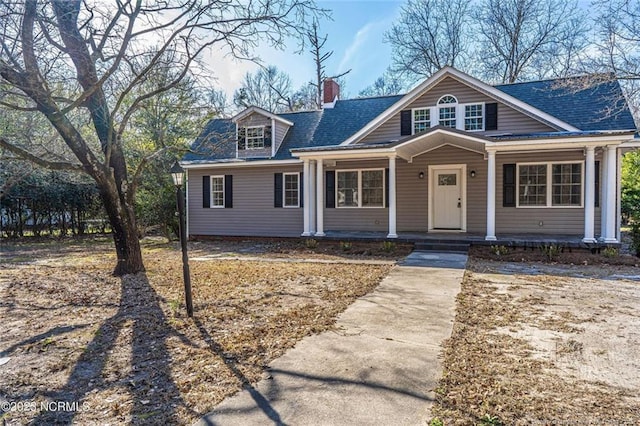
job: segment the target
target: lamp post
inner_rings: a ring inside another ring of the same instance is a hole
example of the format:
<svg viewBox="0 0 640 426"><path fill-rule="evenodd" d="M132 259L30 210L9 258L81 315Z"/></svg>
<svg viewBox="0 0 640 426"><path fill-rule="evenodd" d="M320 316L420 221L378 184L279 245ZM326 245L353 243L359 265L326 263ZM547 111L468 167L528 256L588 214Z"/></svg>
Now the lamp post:
<svg viewBox="0 0 640 426"><path fill-rule="evenodd" d="M170 170L174 185L176 186L176 194L179 219L179 230L182 254L183 272L185 291L185 298L188 317L193 317L193 309L189 267L188 263L187 244L185 213L185 197L182 188L184 177L184 171L177 161L176 161Z"/></svg>

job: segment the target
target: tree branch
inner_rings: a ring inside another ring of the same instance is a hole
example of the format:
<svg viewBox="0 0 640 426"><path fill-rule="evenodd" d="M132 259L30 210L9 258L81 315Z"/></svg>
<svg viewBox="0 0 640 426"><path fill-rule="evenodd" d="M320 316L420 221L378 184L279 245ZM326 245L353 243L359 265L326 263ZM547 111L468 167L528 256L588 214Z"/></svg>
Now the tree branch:
<svg viewBox="0 0 640 426"><path fill-rule="evenodd" d="M82 171L83 167L81 165L67 162L59 162L46 160L37 155L33 154L28 151L17 146L9 142L4 138L0 138L0 147L1 147L23 159L30 161L38 165L49 169L56 170Z"/></svg>

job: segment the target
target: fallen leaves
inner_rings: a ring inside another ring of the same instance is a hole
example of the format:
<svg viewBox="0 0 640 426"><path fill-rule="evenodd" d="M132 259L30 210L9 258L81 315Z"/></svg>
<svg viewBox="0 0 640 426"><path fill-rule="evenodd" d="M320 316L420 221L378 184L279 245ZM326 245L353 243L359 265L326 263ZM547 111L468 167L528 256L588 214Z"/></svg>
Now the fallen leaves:
<svg viewBox="0 0 640 426"><path fill-rule="evenodd" d="M77 400L86 404L87 409L76 412L10 412L1 417L7 424L69 422L85 424L189 424L210 410L225 397L262 377L266 365L305 336L331 328L337 315L358 297L372 290L389 271L391 265L244 261L204 261L191 263L195 318L190 319L185 314L181 258L176 246L156 245L144 250L147 273L117 279L110 275L113 265L110 244L17 247L2 266L2 277L10 283L1 287L0 315L4 328L0 338L0 356L10 359L0 369L0 399L40 401L45 398ZM317 253L274 242L277 254L288 260L295 258L345 259L344 253L333 254L327 249ZM229 251L223 242L196 244L198 253ZM256 254L256 249L249 243L236 242L230 249ZM258 256L269 256L269 247L260 246ZM364 256L351 253L351 259Z"/></svg>

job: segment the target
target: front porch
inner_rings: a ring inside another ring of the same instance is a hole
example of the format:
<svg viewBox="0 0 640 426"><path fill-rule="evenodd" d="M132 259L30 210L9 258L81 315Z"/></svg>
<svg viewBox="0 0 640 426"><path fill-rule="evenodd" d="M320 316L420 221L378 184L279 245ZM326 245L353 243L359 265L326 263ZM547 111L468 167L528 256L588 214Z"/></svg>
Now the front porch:
<svg viewBox="0 0 640 426"><path fill-rule="evenodd" d="M413 244L417 246L425 246L431 244L445 244L487 246L491 245L526 248L537 248L544 245L554 245L565 248L572 248L592 250L596 250L606 247L620 247L620 242L612 243L602 241L590 242L585 242L581 236L571 235L525 234L502 234L493 241L486 240L484 234L478 233L416 232L398 232L397 238L389 238L386 232L352 231L325 231L325 235L309 237L319 240L340 241L366 241L379 242L388 241Z"/></svg>

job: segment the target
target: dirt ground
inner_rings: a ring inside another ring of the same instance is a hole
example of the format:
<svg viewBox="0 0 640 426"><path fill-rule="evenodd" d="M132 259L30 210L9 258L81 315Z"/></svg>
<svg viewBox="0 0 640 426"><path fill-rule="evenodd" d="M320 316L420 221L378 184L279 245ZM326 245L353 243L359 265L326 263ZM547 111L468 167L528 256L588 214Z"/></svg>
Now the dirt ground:
<svg viewBox="0 0 640 426"><path fill-rule="evenodd" d="M640 299L640 269L634 264L638 260L629 256L606 263L610 260L587 255L580 258L574 253L564 258L565 264L522 261L521 257L512 253L518 261L512 262L490 260L485 250L483 257L471 258L457 301L457 313L452 336L445 344L443 377L437 389L437 402L433 410L432 424L457 425L479 424L484 425L640 425Z"/></svg>
<svg viewBox="0 0 640 426"><path fill-rule="evenodd" d="M110 276L115 261L111 243L106 240L2 245L0 273L0 423L10 425L27 423L100 425L119 424L189 424L212 409L221 399L260 379L266 365L305 336L331 328L337 315L356 299L375 288L397 258L407 254L408 248L398 247L388 252L373 245L354 245L347 251L333 243L308 250L301 242L287 243L273 241L195 242L191 248L191 266L195 316L191 320L185 315L181 258L176 244L144 243L145 273L120 279ZM296 263L289 260L312 258L325 262ZM362 264L362 260L382 259L376 264ZM216 260L216 256L235 257L239 260ZM260 257L276 257L275 261L260 261Z"/></svg>

